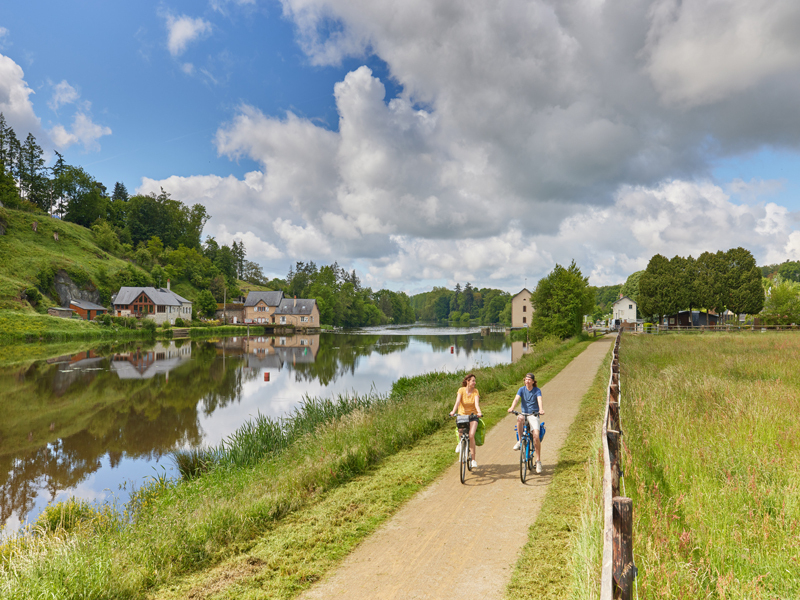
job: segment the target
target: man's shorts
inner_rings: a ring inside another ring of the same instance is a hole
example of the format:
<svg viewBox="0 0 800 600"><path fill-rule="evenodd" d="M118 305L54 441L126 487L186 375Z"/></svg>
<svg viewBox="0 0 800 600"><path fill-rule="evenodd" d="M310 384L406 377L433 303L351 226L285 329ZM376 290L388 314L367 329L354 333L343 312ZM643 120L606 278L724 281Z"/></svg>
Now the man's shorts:
<svg viewBox="0 0 800 600"><path fill-rule="evenodd" d="M539 435L540 422L538 416L531 415L527 417L528 421L528 425L531 432L534 437L534 439L538 439Z"/></svg>

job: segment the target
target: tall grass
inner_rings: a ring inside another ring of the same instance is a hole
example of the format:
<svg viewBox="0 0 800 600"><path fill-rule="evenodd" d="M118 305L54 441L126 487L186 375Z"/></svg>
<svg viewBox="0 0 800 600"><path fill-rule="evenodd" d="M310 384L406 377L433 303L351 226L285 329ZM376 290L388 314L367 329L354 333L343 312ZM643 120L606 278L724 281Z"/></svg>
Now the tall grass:
<svg viewBox="0 0 800 600"><path fill-rule="evenodd" d="M34 536L14 539L0 546L0 597L18 600L37 598L135 598L181 575L207 567L247 548L284 518L320 495L369 470L386 458L436 432L446 423L462 373L428 375L403 381L388 397L370 396L324 400L309 399L284 422L257 417L213 452L214 464L199 476L179 481L157 478L133 494L129 503L102 527L74 528L72 533L55 535L44 530ZM576 339L535 352L516 364L477 370L483 392L521 381L524 372L538 368L576 345Z"/></svg>
<svg viewBox="0 0 800 600"><path fill-rule="evenodd" d="M707 336L628 336L621 349L623 398L621 419L626 435L624 439L625 487L634 505L634 558L639 568L639 593L641 598L800 598L800 389L800 337L784 334L744 334Z"/></svg>

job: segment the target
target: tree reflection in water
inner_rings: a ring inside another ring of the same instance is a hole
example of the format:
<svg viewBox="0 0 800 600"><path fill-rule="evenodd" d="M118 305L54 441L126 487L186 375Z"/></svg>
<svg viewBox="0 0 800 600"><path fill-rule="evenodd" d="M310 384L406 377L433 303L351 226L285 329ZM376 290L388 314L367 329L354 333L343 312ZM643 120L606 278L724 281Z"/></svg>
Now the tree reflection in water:
<svg viewBox="0 0 800 600"><path fill-rule="evenodd" d="M179 448L196 447L204 443L200 420L241 401L244 384L273 369L291 369L297 382L315 382L323 388L347 375L355 375L360 360L372 354L386 355L407 350L412 340L420 341L439 352L471 353L479 349L499 352L508 347L504 336L440 335L432 336L335 334L229 338L214 342L181 341L144 344L140 342L114 347L104 345L78 354L37 361L24 367L0 367L0 404L4 412L0 425L0 527L11 519L32 518L37 497L51 501L64 491L73 490L99 469L106 454L113 469L125 458L155 461Z"/></svg>

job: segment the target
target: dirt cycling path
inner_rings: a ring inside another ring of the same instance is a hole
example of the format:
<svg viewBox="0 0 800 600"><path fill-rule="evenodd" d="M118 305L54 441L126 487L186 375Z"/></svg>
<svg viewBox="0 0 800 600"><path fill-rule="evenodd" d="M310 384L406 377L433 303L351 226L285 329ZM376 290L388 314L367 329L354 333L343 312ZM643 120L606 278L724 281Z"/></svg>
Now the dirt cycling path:
<svg viewBox="0 0 800 600"><path fill-rule="evenodd" d="M468 474L465 486L459 482L457 462L435 483L412 499L386 524L351 553L339 568L302 595L303 599L340 598L357 599L387 599L502 598L521 549L527 540L529 527L537 517L553 473L558 454L580 404L612 342L610 337L591 344L552 380L542 387L547 432L542 451L543 474L530 474L526 486L519 481L518 452L512 452L514 416L510 414L487 434L485 444L477 450L479 469Z"/></svg>

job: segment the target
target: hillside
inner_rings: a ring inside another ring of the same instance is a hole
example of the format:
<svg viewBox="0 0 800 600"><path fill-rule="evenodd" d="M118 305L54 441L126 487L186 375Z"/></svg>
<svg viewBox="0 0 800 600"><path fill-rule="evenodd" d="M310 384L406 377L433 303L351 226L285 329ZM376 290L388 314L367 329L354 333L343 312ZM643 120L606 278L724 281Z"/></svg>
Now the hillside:
<svg viewBox="0 0 800 600"><path fill-rule="evenodd" d="M98 246L94 232L84 227L39 213L26 212L0 207L0 310L30 310L36 307L41 313L51 306L63 305L67 294L73 297L80 297L107 306L112 295L123 285L154 285L153 278L148 272L128 260L117 257ZM189 282L179 278L173 281L172 289L191 300L195 300L199 290ZM43 296L37 305L34 297L30 302L24 292L31 288L37 288ZM243 294L251 290L268 290L264 287L238 282Z"/></svg>
<svg viewBox="0 0 800 600"><path fill-rule="evenodd" d="M56 281L63 281L66 274L84 298L107 304L119 281L149 283L150 275L129 262L113 256L96 246L93 232L86 228L45 215L0 208L0 309L30 310L31 306L24 294L25 289L37 287L43 295L39 309L61 304Z"/></svg>

